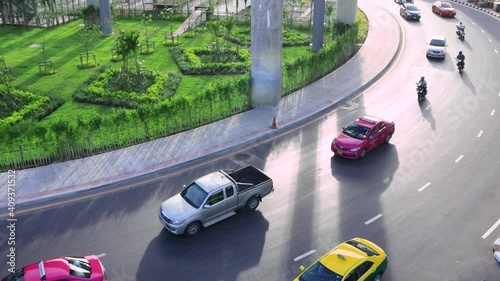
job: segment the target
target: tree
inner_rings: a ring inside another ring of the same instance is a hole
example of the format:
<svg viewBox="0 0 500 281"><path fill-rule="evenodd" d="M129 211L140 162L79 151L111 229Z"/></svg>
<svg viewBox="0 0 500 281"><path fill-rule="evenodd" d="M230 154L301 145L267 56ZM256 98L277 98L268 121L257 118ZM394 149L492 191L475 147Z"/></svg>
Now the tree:
<svg viewBox="0 0 500 281"><path fill-rule="evenodd" d="M220 29L221 23L218 21L210 21L209 24L209 30L212 35L215 45L215 51L218 52L219 52L219 41Z"/></svg>
<svg viewBox="0 0 500 281"><path fill-rule="evenodd" d="M227 17L223 23L223 24L226 29L227 35L229 36L234 27L236 23L236 21L233 16L228 16L230 17Z"/></svg>
<svg viewBox="0 0 500 281"><path fill-rule="evenodd" d="M11 92L10 85L11 76L9 75L10 71L10 68L6 65L4 57L0 55L0 81L5 85L7 94L8 94ZM2 94L0 91L0 95Z"/></svg>
<svg viewBox="0 0 500 281"><path fill-rule="evenodd" d="M146 43L146 51L140 51L144 54L150 54L150 43L152 43L152 49L153 49L151 53L155 51L155 46L154 42L150 42L149 38L148 27L152 22L153 24L153 15L150 13L143 13L142 16L141 22L145 29Z"/></svg>
<svg viewBox="0 0 500 281"><path fill-rule="evenodd" d="M91 49L97 44L101 37L101 33L98 25L93 24L91 25L86 25L82 26L79 30L80 42L84 48L85 49L86 59L86 65L89 66L89 54ZM95 61L95 55L92 53L94 56L94 64L96 64ZM83 68L83 63L81 60L81 65Z"/></svg>
<svg viewBox="0 0 500 281"><path fill-rule="evenodd" d="M140 73L140 64L137 58L137 52L139 48L139 33L135 31L126 31L122 30L117 38L117 51L120 56L122 56L123 62L122 70L125 74L129 72L128 66L128 62L130 54L133 54L135 62L136 68L136 73Z"/></svg>

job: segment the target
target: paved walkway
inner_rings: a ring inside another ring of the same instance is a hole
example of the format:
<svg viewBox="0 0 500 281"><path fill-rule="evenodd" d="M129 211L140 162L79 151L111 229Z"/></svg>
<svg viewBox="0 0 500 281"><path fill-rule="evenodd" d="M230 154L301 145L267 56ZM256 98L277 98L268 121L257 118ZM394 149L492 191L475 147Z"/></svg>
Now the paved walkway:
<svg viewBox="0 0 500 281"><path fill-rule="evenodd" d="M282 99L277 108L258 108L190 131L123 149L86 158L29 169L16 171L16 204L84 189L88 189L142 175L197 159L206 155L249 143L258 138L261 139L285 130L302 120L332 109L340 103L365 89L390 67L400 47L401 33L400 25L392 15L377 4L375 0L359 0L359 6L366 14L370 23L368 37L360 51L348 62L332 73L310 85ZM0 178L0 207L7 205L7 173L1 173ZM278 129L271 129L274 113L277 117Z"/></svg>

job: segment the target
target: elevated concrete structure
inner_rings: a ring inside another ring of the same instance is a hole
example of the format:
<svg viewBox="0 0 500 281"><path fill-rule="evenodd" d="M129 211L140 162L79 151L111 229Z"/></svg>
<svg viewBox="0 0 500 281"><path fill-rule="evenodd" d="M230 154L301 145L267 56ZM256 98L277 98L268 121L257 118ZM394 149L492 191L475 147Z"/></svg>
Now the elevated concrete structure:
<svg viewBox="0 0 500 281"><path fill-rule="evenodd" d="M324 27L325 25L324 21L325 15L325 0L315 0L313 6L314 4L313 17L312 40L312 51L315 52L319 51L323 46Z"/></svg>
<svg viewBox="0 0 500 281"><path fill-rule="evenodd" d="M110 4L110 0L99 0L100 20L100 25L103 35L108 36L112 34L113 33L112 28L112 20Z"/></svg>
<svg viewBox="0 0 500 281"><path fill-rule="evenodd" d="M281 0L252 0L251 11L251 80L252 86L251 97L252 107L271 106L277 106L281 96L281 76L282 52L283 6Z"/></svg>
<svg viewBox="0 0 500 281"><path fill-rule="evenodd" d="M337 0L337 22L343 23L351 25L355 24L356 20L358 1L359 0Z"/></svg>

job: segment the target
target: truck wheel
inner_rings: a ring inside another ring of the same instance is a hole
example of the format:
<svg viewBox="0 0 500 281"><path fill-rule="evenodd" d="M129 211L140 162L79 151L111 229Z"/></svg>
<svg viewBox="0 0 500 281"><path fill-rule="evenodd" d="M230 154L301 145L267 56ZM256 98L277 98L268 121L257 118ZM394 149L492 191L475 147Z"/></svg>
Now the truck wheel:
<svg viewBox="0 0 500 281"><path fill-rule="evenodd" d="M381 281L382 280L382 276L380 273L376 275L375 279L372 280L376 281Z"/></svg>
<svg viewBox="0 0 500 281"><path fill-rule="evenodd" d="M260 202L259 198L256 196L254 196L249 199L246 204L246 209L251 211L255 210L258 206Z"/></svg>
<svg viewBox="0 0 500 281"><path fill-rule="evenodd" d="M186 227L185 232L184 231L185 236L190 237L194 236L199 233L199 232L201 229L201 224L198 222L192 222Z"/></svg>

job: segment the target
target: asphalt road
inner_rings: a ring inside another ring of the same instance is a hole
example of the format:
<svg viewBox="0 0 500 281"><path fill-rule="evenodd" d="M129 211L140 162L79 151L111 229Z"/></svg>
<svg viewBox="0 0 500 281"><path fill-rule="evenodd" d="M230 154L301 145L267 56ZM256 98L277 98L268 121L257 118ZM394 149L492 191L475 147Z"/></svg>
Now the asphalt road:
<svg viewBox="0 0 500 281"><path fill-rule="evenodd" d="M457 5L458 15L456 19L444 19L430 12L430 1L416 1L423 13L421 22L407 22L398 16L398 6L390 0L382 2L400 20L405 33L404 48L394 67L374 85L359 96L332 112L271 140L263 140L250 147L242 147L228 155L212 155L203 160L127 182L56 199L49 203L86 197L80 200L18 215L16 237L18 266L61 255L105 254L101 259L108 271L110 280L278 280L290 280L298 274L300 265L308 265L339 243L352 237L364 237L377 243L389 254L389 267L383 280L500 280L500 269L491 256L492 242L500 233L498 228L482 238L500 217L499 167L500 85L498 75L500 68L500 37L497 20L477 11ZM181 190L182 186L197 177L217 169L236 168L256 164L275 180L275 192L264 200L255 213L242 212L203 231L199 236L189 239L173 235L162 229L157 217L160 203ZM389 145L384 145L369 153L364 160L354 161L333 157L330 148L331 139L349 122L366 113L396 121L396 132ZM426 39L436 32L448 37L448 55L444 61L429 60L425 58ZM416 101L415 83L424 74L429 82L428 99L420 104ZM8 231L1 228L0 276L5 276L7 257L3 254ZM459 49L465 52L466 58L465 73L460 77L453 59ZM460 19L466 26L466 38L463 43L455 35L455 25ZM308 252L312 254L296 261L296 257Z"/></svg>

